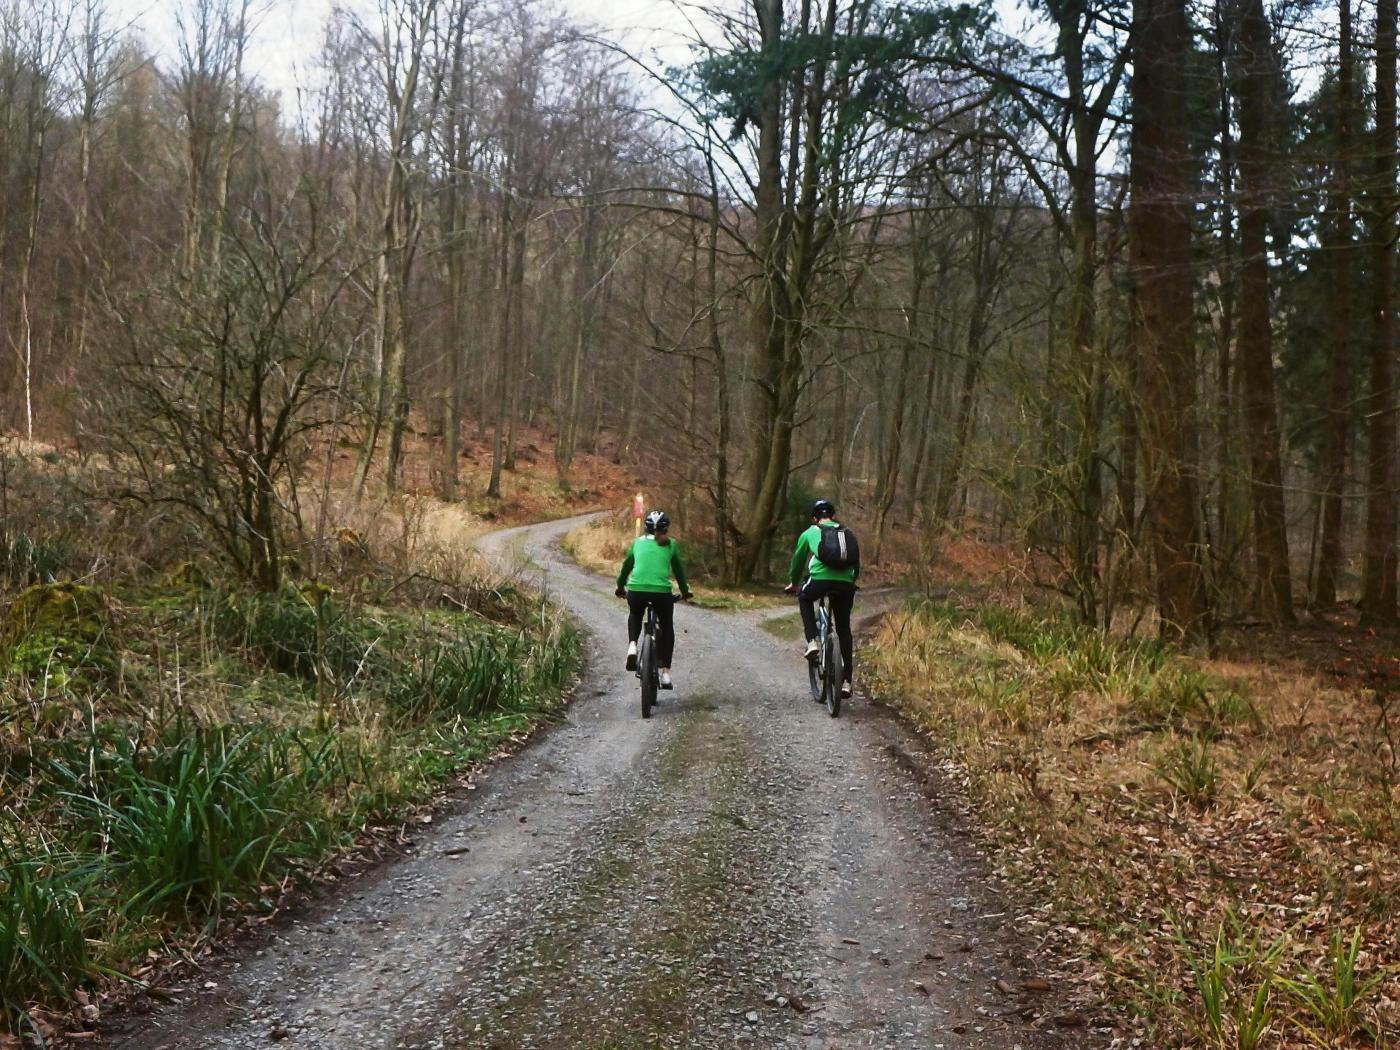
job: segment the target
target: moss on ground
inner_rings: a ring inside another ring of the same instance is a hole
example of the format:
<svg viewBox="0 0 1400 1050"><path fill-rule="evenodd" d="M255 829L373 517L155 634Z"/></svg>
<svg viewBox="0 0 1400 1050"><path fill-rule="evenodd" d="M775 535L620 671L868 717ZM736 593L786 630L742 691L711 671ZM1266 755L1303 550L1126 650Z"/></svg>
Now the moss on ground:
<svg viewBox="0 0 1400 1050"><path fill-rule="evenodd" d="M106 596L97 588L71 582L36 584L19 593L0 617L0 658L4 670L37 686L44 696L56 696L68 691L87 691L115 676L120 665L110 636L109 611Z"/></svg>

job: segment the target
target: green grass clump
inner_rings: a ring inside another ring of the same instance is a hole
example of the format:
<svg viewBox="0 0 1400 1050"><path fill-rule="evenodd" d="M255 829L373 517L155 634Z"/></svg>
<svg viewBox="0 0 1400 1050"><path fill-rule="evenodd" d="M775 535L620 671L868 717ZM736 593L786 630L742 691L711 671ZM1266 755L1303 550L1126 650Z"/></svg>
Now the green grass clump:
<svg viewBox="0 0 1400 1050"><path fill-rule="evenodd" d="M578 665L581 645L575 630L539 601L496 587L491 593L510 605L498 623L475 611L356 604L325 587L289 587L274 595L244 593L171 578L123 594L120 703L66 704L67 732L42 735L14 723L0 739L0 790L8 799L0 844L0 1032L19 1030L28 1009L63 1001L77 988L124 969L154 943L204 930L234 912L266 906L288 878L302 879L367 825L392 821L470 763L482 760L553 712ZM71 634L98 606L84 589L54 591L23 620L27 639L56 622ZM47 620L60 595L72 595L72 612Z"/></svg>
<svg viewBox="0 0 1400 1050"><path fill-rule="evenodd" d="M1246 923L1231 911L1221 920L1209 950L1199 951L1179 932L1177 940L1179 953L1190 969L1195 995L1186 1001L1183 1011L1187 1027L1193 1030L1204 1045L1220 1050L1259 1050L1276 1023L1276 967L1287 946L1286 936L1266 944L1258 932L1249 932Z"/></svg>
<svg viewBox="0 0 1400 1050"><path fill-rule="evenodd" d="M1333 931L1327 959L1327 970L1322 977L1308 971L1283 981L1283 987L1305 1017L1307 1026L1324 1036L1320 1043L1349 1039L1362 1032L1372 1035L1362 1016L1362 1010L1366 1002L1382 984L1385 973L1376 973L1364 979L1359 973L1358 966L1362 940L1362 930L1358 927L1348 940L1339 929Z"/></svg>
<svg viewBox="0 0 1400 1050"><path fill-rule="evenodd" d="M18 1021L29 1003L48 997L65 998L70 990L94 975L95 967L89 937L94 931L93 917L82 905L91 876L90 868L71 856L39 850L29 853L0 841L0 934L0 1030Z"/></svg>
<svg viewBox="0 0 1400 1050"><path fill-rule="evenodd" d="M561 689L572 670L577 653L577 639L573 631L560 628L542 644L529 633L497 629L481 630L424 648L400 665L400 670L386 686L391 708L412 718L475 718L494 711L517 711L541 693Z"/></svg>
<svg viewBox="0 0 1400 1050"><path fill-rule="evenodd" d="M273 859L320 852L329 843L315 829L321 808L317 801L337 771L335 740L260 724L241 730L228 725L198 726L178 719L151 741L118 735L93 736L80 751L70 744L51 767L66 804L63 815L81 846L105 861L107 876L121 888L127 914L170 913L185 917L217 916L229 902L254 893L273 868Z"/></svg>
<svg viewBox="0 0 1400 1050"><path fill-rule="evenodd" d="M56 582L68 572L68 566L73 560L72 553L65 544L55 539L20 532L13 535L0 537L0 580L19 587Z"/></svg>
<svg viewBox="0 0 1400 1050"><path fill-rule="evenodd" d="M1219 794L1220 780L1217 764L1209 742L1202 736L1191 740L1179 742L1166 750L1157 760L1157 770L1162 779L1178 793L1199 809L1209 808L1216 800Z"/></svg>

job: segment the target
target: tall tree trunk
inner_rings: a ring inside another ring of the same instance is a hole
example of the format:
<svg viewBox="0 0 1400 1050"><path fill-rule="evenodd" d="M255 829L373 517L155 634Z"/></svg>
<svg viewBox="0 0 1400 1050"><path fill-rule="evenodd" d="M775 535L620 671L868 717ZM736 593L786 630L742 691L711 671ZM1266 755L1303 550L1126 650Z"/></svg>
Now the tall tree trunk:
<svg viewBox="0 0 1400 1050"><path fill-rule="evenodd" d="M510 321L508 327L509 351L506 362L507 402L507 421L503 459L503 469L514 472L516 468L516 456L525 369L523 359L526 353L524 334L524 294L528 232L528 215L521 215L515 229L510 284L507 294L511 302Z"/></svg>
<svg viewBox="0 0 1400 1050"><path fill-rule="evenodd" d="M896 387L887 423L883 455L878 478L876 541L873 562L880 563L887 520L899 488L899 472L904 449L904 433L906 425L906 406L912 362L919 345L919 322L925 277L922 255L915 254L909 303L905 312L906 328L902 342L899 370L894 378Z"/></svg>
<svg viewBox="0 0 1400 1050"><path fill-rule="evenodd" d="M393 285L396 273L395 248L399 240L397 194L392 176L386 189L381 220L382 244L375 261L374 382L367 431L360 449L353 480L353 490L357 497L364 491L383 428L388 416L393 380L389 373L396 329Z"/></svg>
<svg viewBox="0 0 1400 1050"><path fill-rule="evenodd" d="M451 36L448 100L443 138L443 158L448 167L443 208L444 214L447 288L449 313L447 339L448 389L443 400L443 456L440 474L440 494L443 501L453 502L458 496L461 428L463 406L466 326L465 320L466 248L467 227L464 220L463 177L468 168L469 154L465 126L467 101L464 97L466 73L464 37L468 4L458 9Z"/></svg>
<svg viewBox="0 0 1400 1050"><path fill-rule="evenodd" d="M1195 639L1208 632L1208 611L1198 522L1197 453L1190 213L1189 202L1193 199L1186 128L1190 37L1184 0L1134 0L1132 33L1136 63L1133 90L1129 218L1136 340L1139 350L1144 456L1148 470L1148 509L1154 558L1160 631L1165 637Z"/></svg>
<svg viewBox="0 0 1400 1050"><path fill-rule="evenodd" d="M1083 2L1066 3L1068 10L1062 17L1061 41L1066 45L1060 58L1066 71L1070 96L1076 103L1072 118L1074 161L1070 168L1070 231L1072 254L1067 330L1074 385L1076 437L1069 488L1073 510L1070 526L1070 551L1075 593L1081 621L1092 625L1098 618L1100 514L1102 491L1099 444L1102 427L1104 373L1096 337L1096 282L1098 263L1097 141L1102 118L1092 113L1085 96L1084 45L1087 28Z"/></svg>
<svg viewBox="0 0 1400 1050"><path fill-rule="evenodd" d="M599 219L596 206L586 205L583 230L575 265L573 296L574 328L566 369L558 439L556 445L556 470L560 486L568 490L570 471L577 444L581 406L582 374L591 348L597 275L596 261Z"/></svg>
<svg viewBox="0 0 1400 1050"><path fill-rule="evenodd" d="M491 395L494 401L494 416L491 471L486 496L493 498L501 498L501 478L505 457L505 440L509 395L509 376L514 303L512 292L512 245L514 240L511 201L508 193L503 200L503 211L500 227L500 264L499 269L500 307L497 340L496 385Z"/></svg>
<svg viewBox="0 0 1400 1050"><path fill-rule="evenodd" d="M715 478L716 540L726 577L732 578L734 574L731 538L733 515L730 475L731 409L728 382L728 364L720 326L718 265L721 218L721 201L712 153L706 151L706 162L710 193L706 252L705 292L707 301L708 336L715 372L717 424Z"/></svg>
<svg viewBox="0 0 1400 1050"><path fill-rule="evenodd" d="M1373 216L1372 242L1374 246L1370 387L1363 409L1368 425L1368 486L1365 564L1361 607L1363 623L1381 624L1394 622L1397 610L1396 549L1396 423L1393 302L1394 298L1396 222L1396 0L1376 0L1376 121L1374 149Z"/></svg>
<svg viewBox="0 0 1400 1050"><path fill-rule="evenodd" d="M1255 589L1260 612L1274 623L1294 623L1284 500L1277 401L1273 371L1267 240L1273 160L1271 88L1276 67L1272 57L1271 31L1261 0L1239 0L1235 56L1238 66L1240 182L1241 312L1238 349L1245 390L1245 417L1249 433L1250 481L1256 572Z"/></svg>
<svg viewBox="0 0 1400 1050"><path fill-rule="evenodd" d="M932 518L936 529L943 530L951 527L954 501L961 484L967 448L971 438L971 426L984 351L982 343L985 324L980 296L974 300L972 317L970 321L963 372L958 397L950 449L939 474L933 502Z"/></svg>
<svg viewBox="0 0 1400 1050"><path fill-rule="evenodd" d="M769 477L770 466L788 446L782 435L782 389L786 345L784 319L786 221L783 186L784 81L772 75L757 100L758 145L755 202L756 244L762 270L754 292L753 328L756 350L754 399L747 481L747 504L743 524L744 540L735 562L735 577L728 582L738 583L754 575L781 477ZM783 0L756 0L755 6L762 50L773 53L781 44L783 29Z"/></svg>
<svg viewBox="0 0 1400 1050"><path fill-rule="evenodd" d="M1328 204L1327 253L1332 269L1331 329L1327 365L1327 426L1322 466L1321 540L1312 603L1316 607L1330 606L1337 601L1337 585L1342 559L1343 489L1345 482L1350 428L1351 348L1351 274L1354 243L1351 191L1352 122L1355 111L1351 0L1339 0L1339 44L1337 97L1337 152Z"/></svg>
<svg viewBox="0 0 1400 1050"><path fill-rule="evenodd" d="M1234 383L1238 265L1236 255L1234 188L1235 155L1233 106L1228 84L1228 66L1234 22L1225 8L1226 0L1217 0L1215 10L1219 92L1219 116L1221 200L1219 220L1220 258L1218 266L1220 314L1217 336L1217 378L1215 416L1216 434L1216 518L1212 549L1226 555L1238 549L1234 482L1237 471L1234 454L1236 425L1233 392Z"/></svg>

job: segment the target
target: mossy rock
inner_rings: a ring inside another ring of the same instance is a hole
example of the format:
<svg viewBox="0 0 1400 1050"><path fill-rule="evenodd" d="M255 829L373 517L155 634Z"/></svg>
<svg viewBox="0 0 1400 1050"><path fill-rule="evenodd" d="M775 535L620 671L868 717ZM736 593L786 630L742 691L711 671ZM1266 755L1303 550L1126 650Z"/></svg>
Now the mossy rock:
<svg viewBox="0 0 1400 1050"><path fill-rule="evenodd" d="M115 674L118 662L109 637L109 608L104 594L96 588L71 582L34 585L20 593L0 617L0 663L11 673L17 673L33 681L42 680L48 692L91 687Z"/></svg>

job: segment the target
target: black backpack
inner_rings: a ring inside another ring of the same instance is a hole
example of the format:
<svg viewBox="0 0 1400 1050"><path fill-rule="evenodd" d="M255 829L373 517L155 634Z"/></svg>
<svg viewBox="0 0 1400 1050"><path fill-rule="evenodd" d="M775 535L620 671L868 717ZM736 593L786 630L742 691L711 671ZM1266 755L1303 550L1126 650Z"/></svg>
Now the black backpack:
<svg viewBox="0 0 1400 1050"><path fill-rule="evenodd" d="M855 534L843 525L821 526L821 534L816 553L817 559L828 569L839 571L857 568L860 563L859 545Z"/></svg>

